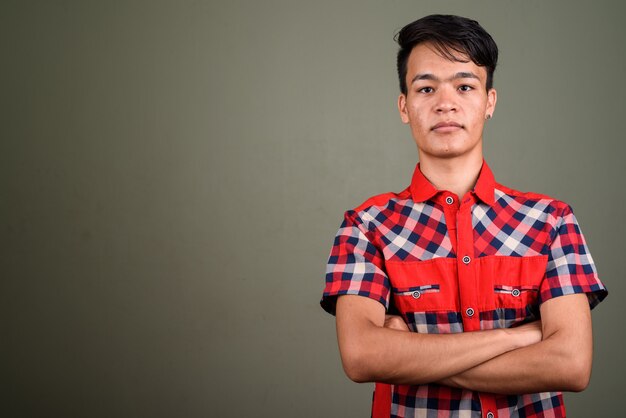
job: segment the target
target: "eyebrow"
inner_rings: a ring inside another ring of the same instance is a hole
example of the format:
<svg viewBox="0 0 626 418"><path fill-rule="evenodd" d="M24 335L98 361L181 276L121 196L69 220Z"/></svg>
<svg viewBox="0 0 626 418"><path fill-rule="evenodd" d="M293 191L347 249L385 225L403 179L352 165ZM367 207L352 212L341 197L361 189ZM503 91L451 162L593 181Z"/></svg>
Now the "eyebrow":
<svg viewBox="0 0 626 418"><path fill-rule="evenodd" d="M445 81L450 81L452 80L466 78L470 78L480 80L478 76L471 72L458 72ZM430 73L419 73L412 79L411 83L420 80L425 80L440 81L440 79L434 75Z"/></svg>

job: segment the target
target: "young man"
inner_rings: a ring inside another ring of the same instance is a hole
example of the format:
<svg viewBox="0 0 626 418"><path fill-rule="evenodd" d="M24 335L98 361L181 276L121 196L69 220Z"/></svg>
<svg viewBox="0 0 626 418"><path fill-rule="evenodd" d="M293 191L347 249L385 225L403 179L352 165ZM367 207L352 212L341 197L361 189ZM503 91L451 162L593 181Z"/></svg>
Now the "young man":
<svg viewBox="0 0 626 418"><path fill-rule="evenodd" d="M493 116L497 96L492 83L498 52L492 37L475 21L455 16L431 15L413 22L399 32L398 70L401 90L398 103L401 120L409 126L418 149L419 160L409 186L401 192L376 195L346 213L329 256L322 308L335 315L339 346L345 372L355 382L376 382L372 414L374 418L385 417L566 417L561 391L582 391L589 382L592 358L592 334L590 310L607 295L571 209L567 204L544 195L515 191L496 182L482 155L482 132L485 121Z"/></svg>

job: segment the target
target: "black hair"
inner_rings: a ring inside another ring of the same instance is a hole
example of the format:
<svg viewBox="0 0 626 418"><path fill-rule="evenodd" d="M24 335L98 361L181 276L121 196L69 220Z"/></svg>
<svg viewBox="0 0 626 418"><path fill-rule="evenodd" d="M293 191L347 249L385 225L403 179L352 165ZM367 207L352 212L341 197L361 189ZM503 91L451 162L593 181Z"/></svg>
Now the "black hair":
<svg viewBox="0 0 626 418"><path fill-rule="evenodd" d="M401 92L407 95L407 86L406 79L408 58L413 48L419 44L427 42L431 43L442 56L453 61L467 62L454 53L469 57L476 65L485 67L487 72L486 87L487 91L493 87L493 74L497 65L498 49L494 40L480 25L477 21L454 15L429 15L406 25L397 33L394 39L400 46L397 56L397 67Z"/></svg>

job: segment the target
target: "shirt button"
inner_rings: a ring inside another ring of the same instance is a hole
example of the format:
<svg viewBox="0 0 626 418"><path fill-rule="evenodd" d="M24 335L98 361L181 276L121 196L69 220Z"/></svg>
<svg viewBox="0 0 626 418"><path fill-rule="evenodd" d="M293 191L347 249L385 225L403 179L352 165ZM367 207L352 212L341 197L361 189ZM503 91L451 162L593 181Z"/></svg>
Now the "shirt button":
<svg viewBox="0 0 626 418"><path fill-rule="evenodd" d="M420 298L421 294L420 291L415 291L412 293L412 297L416 299Z"/></svg>
<svg viewBox="0 0 626 418"><path fill-rule="evenodd" d="M520 291L519 289L513 289L511 293L513 297L519 297L521 292Z"/></svg>
<svg viewBox="0 0 626 418"><path fill-rule="evenodd" d="M462 258L462 262L465 264L469 264L471 260L471 258L467 255Z"/></svg>
<svg viewBox="0 0 626 418"><path fill-rule="evenodd" d="M472 317L473 316L475 312L473 308L467 308L466 310L466 314L468 317Z"/></svg>
<svg viewBox="0 0 626 418"><path fill-rule="evenodd" d="M494 418L494 414L492 412L488 412L486 416L486 418Z"/></svg>
<svg viewBox="0 0 626 418"><path fill-rule="evenodd" d="M454 203L454 198L450 196L447 196L445 200L448 205L450 205Z"/></svg>

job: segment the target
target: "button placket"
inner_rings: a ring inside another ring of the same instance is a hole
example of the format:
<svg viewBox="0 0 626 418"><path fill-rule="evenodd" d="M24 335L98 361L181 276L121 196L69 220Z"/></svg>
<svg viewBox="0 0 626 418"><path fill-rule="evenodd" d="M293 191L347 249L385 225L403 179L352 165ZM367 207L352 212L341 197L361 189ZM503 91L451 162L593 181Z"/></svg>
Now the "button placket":
<svg viewBox="0 0 626 418"><path fill-rule="evenodd" d="M450 239L452 246L453 251L455 254L458 253L457 243L457 239L458 235L456 230L458 221L457 222L458 212L458 207L455 203L458 201L452 196L449 195L444 197L440 197L437 201L441 208L444 213L445 221L447 226Z"/></svg>
<svg viewBox="0 0 626 418"><path fill-rule="evenodd" d="M471 208L473 203L471 199L467 202L464 198L457 213L457 269L460 299L460 306L462 314L463 327L465 331L474 331L480 329L479 308L478 291L479 287L477 282L475 260L473 260L474 252L474 241Z"/></svg>

